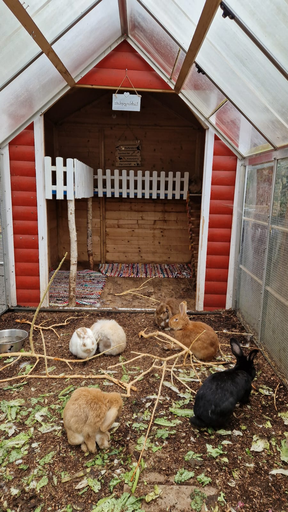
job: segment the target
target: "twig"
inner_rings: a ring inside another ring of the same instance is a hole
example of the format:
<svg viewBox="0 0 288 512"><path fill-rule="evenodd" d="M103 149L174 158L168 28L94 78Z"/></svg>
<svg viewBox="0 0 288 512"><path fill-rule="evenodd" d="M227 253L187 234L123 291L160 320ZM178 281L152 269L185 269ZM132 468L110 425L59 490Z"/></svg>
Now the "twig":
<svg viewBox="0 0 288 512"><path fill-rule="evenodd" d="M135 386L132 386L145 375L147 374L155 367L156 361L154 361L151 367L147 370L143 372L137 377L127 385L127 397L130 397L131 395L131 388Z"/></svg>
<svg viewBox="0 0 288 512"><path fill-rule="evenodd" d="M161 394L162 387L165 375L166 369L166 361L164 361L162 371L162 375L161 380L159 386L158 393L154 406L151 416L151 418L148 426L143 445L136 467L131 478L131 482L132 481L136 472L138 467L139 467L141 459L143 455L147 441L149 434L153 421L155 413Z"/></svg>
<svg viewBox="0 0 288 512"><path fill-rule="evenodd" d="M45 365L46 374L48 377L49 373L48 370L47 357L46 352L46 348L43 332L41 328L40 331L41 336L42 340L43 346L44 357Z"/></svg>
<svg viewBox="0 0 288 512"><path fill-rule="evenodd" d="M77 318L78 319L80 317L69 317L63 322L65 323L55 324L54 324L50 326L46 326L42 325L44 323L48 321L46 320L38 325L34 324L34 328L36 329L51 330L55 333L58 338L60 338L60 336L55 329L55 327L58 327L67 326L68 319L69 320L75 319ZM32 325L32 322L31 322L27 320L16 319L17 324L18 323Z"/></svg>
<svg viewBox="0 0 288 512"><path fill-rule="evenodd" d="M276 387L274 395L274 406L276 411L278 410L277 408L276 401L276 397L278 389L280 385L280 383L278 383L278 385Z"/></svg>
<svg viewBox="0 0 288 512"><path fill-rule="evenodd" d="M10 363L1 368L0 367L0 372L6 368L7 368L17 362L21 357L21 355L20 355ZM1 356L2 358L2 355Z"/></svg>
<svg viewBox="0 0 288 512"><path fill-rule="evenodd" d="M55 277L62 265L68 253L66 252L60 263L58 267L52 276L45 291L35 312L31 325L29 338L31 351L33 355L35 351L34 352L33 333L34 325L39 311L46 296L47 292L48 292L53 281Z"/></svg>
<svg viewBox="0 0 288 512"><path fill-rule="evenodd" d="M130 289L120 293L114 295L116 296L120 296L125 295L132 292L136 290L139 290L143 288L150 280L154 279L154 277L150 278L144 282L138 287Z"/></svg>

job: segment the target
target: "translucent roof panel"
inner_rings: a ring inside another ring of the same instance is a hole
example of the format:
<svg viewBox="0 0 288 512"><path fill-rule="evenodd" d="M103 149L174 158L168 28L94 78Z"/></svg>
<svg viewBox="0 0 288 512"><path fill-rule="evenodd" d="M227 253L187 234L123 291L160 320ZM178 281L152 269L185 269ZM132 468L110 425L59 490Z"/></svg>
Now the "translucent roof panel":
<svg viewBox="0 0 288 512"><path fill-rule="evenodd" d="M187 51L189 46L201 13L205 2L204 0L156 0L139 0L149 11L165 28L172 37L174 37L181 47L182 48Z"/></svg>
<svg viewBox="0 0 288 512"><path fill-rule="evenodd" d="M121 36L121 28L118 7L118 0L106 0L101 2L60 38L53 46L53 48L73 77L74 78L86 69L94 60Z"/></svg>
<svg viewBox="0 0 288 512"><path fill-rule="evenodd" d="M128 0L127 3L128 14L129 32L130 36L168 77L171 76L178 53L179 47L165 31L136 0Z"/></svg>
<svg viewBox="0 0 288 512"><path fill-rule="evenodd" d="M228 4L237 16L267 49L280 64L288 71L287 33L288 21L288 8L287 1L279 0L261 0L261 2L248 0L228 0Z"/></svg>
<svg viewBox="0 0 288 512"><path fill-rule="evenodd" d="M181 92L182 92L184 96L188 98L191 102L205 117L211 116L214 112L221 104L225 99L225 97L209 79L207 76L202 74L197 71L196 65L193 65L189 73Z"/></svg>
<svg viewBox="0 0 288 512"><path fill-rule="evenodd" d="M41 52L40 48L26 30L20 23L4 2L0 2L0 18L1 22L0 39L1 56L0 79L0 88L22 69ZM55 39L74 22L89 8L93 5L99 2L88 0L61 0L61 10L58 0L31 0L27 6L26 10L50 44Z"/></svg>
<svg viewBox="0 0 288 512"><path fill-rule="evenodd" d="M7 82L24 66L41 52L39 47L4 3L5 2L0 2L0 41L1 55L0 78L0 89Z"/></svg>
<svg viewBox="0 0 288 512"><path fill-rule="evenodd" d="M62 89L67 85L62 77L45 55L42 55L26 69L14 80L1 91L0 96L0 110L1 114L0 133L0 142L4 141L17 129L25 123L38 111L43 107L45 102L51 99Z"/></svg>
<svg viewBox="0 0 288 512"><path fill-rule="evenodd" d="M287 81L283 76L235 23L228 18L224 19L221 15L222 11L219 9L197 57L197 62L224 93L265 136L274 146L280 146L288 143L288 92Z"/></svg>
<svg viewBox="0 0 288 512"><path fill-rule="evenodd" d="M230 102L226 102L217 112L210 117L210 121L228 139L241 154L246 155L257 153L272 149L272 147L268 142Z"/></svg>

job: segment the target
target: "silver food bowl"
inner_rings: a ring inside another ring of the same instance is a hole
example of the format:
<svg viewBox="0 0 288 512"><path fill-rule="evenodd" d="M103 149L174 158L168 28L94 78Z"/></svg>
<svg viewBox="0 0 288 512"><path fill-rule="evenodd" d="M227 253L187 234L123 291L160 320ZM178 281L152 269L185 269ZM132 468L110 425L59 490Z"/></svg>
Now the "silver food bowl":
<svg viewBox="0 0 288 512"><path fill-rule="evenodd" d="M28 336L28 332L24 330L20 329L8 329L6 330L0 330L0 354L10 352L16 352L20 351L25 340Z"/></svg>

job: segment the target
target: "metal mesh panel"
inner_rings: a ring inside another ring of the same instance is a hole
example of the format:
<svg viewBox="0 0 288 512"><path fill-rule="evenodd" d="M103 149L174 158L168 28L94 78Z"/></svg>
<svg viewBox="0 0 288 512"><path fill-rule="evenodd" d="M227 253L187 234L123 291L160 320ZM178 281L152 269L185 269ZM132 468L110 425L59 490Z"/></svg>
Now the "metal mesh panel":
<svg viewBox="0 0 288 512"><path fill-rule="evenodd" d="M241 244L239 277L238 280L238 307L245 322L259 334L264 271L266 258L266 254L268 230L268 223L271 197L273 172L273 164L269 163L248 168L246 179L246 189L243 213L242 239Z"/></svg>
<svg viewBox="0 0 288 512"><path fill-rule="evenodd" d="M288 308L288 192L288 158L278 162L275 180L271 222L264 294L263 301L263 312L262 316L261 341L282 372L288 377L288 347L287 330Z"/></svg>
<svg viewBox="0 0 288 512"><path fill-rule="evenodd" d="M241 267L243 267L254 276L256 280L260 280L262 284L265 259L265 250L267 243L268 224L262 224L245 220L244 219L243 226L241 254Z"/></svg>
<svg viewBox="0 0 288 512"><path fill-rule="evenodd" d="M254 330L258 336L259 333L259 322L261 306L261 297L262 285L249 275L247 272L240 269L239 279L238 286L238 307L245 322Z"/></svg>

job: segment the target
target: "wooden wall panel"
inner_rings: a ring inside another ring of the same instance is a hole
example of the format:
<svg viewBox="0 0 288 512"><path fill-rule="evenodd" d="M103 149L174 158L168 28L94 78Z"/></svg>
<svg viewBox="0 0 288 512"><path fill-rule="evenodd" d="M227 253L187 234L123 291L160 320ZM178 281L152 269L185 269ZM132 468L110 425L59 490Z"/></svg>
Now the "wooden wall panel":
<svg viewBox="0 0 288 512"><path fill-rule="evenodd" d="M233 210L234 190L236 174L237 158L227 146L220 140L216 137L214 143L214 154L212 172L211 195L209 221L205 284L204 305L205 310L225 309L227 288L231 232Z"/></svg>
<svg viewBox="0 0 288 512"><path fill-rule="evenodd" d="M13 139L9 144L10 169L11 177L12 211L14 239L15 273L16 283L16 293L17 305L26 306L38 306L40 298L39 258L38 239L38 223L36 189L35 154L34 141L34 126L31 124Z"/></svg>
<svg viewBox="0 0 288 512"><path fill-rule="evenodd" d="M181 201L113 199L106 199L105 204L105 224L104 228L106 253L105 262L110 263L114 262L127 263L185 263L190 262L191 254L189 248L188 225L185 201ZM87 218L86 214L87 202L83 200L76 200L76 219L78 250L78 262L82 265L88 264L86 237ZM68 251L67 263L69 261L70 247L67 218L67 204L65 200L59 201L58 218L58 251L59 259ZM93 219L92 223L94 264L100 263L100 200L96 197L93 201Z"/></svg>
<svg viewBox="0 0 288 512"><path fill-rule="evenodd" d="M57 210L57 202L55 198L47 201L47 208L48 230L48 262L49 270L55 270L60 262L58 251L58 233Z"/></svg>

